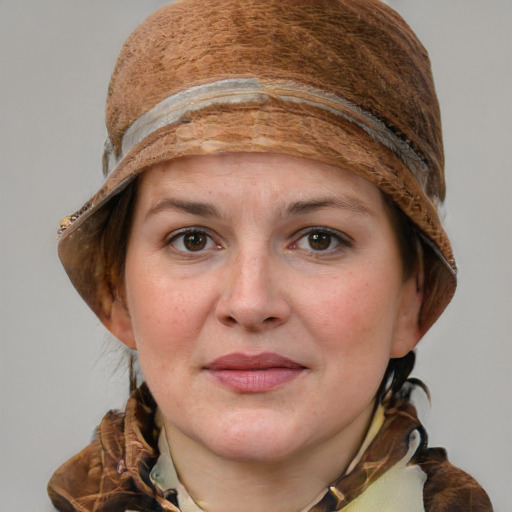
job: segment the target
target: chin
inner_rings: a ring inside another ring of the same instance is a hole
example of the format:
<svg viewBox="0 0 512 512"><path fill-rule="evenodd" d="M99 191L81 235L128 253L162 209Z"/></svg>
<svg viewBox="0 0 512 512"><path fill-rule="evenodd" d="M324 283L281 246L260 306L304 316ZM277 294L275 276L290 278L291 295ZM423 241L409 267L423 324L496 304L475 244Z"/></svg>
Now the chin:
<svg viewBox="0 0 512 512"><path fill-rule="evenodd" d="M246 463L278 463L286 460L293 456L295 452L295 446L290 446L289 439L282 443L280 439L272 438L267 435L256 435L252 437L245 436L244 439L223 439L220 443L216 443L209 449L214 453L223 459Z"/></svg>
<svg viewBox="0 0 512 512"><path fill-rule="evenodd" d="M300 446L304 446L303 434L293 425L287 424L286 420L282 418L269 417L259 412L255 414L234 413L234 418L225 417L221 425L214 426L210 424L201 441L208 450L223 458L241 462L278 462L286 459L293 455Z"/></svg>

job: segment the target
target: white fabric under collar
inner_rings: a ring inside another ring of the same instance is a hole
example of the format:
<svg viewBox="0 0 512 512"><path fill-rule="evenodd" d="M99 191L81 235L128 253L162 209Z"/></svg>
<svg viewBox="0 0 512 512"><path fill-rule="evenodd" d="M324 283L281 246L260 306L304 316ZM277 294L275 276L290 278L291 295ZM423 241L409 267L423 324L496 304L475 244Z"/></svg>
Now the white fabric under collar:
<svg viewBox="0 0 512 512"><path fill-rule="evenodd" d="M339 512L367 512L371 511L388 512L425 512L423 496L423 491L427 476L418 465L409 464L411 460L421 443L421 435L416 429L410 435L408 452L405 457L375 481L361 494Z"/></svg>
<svg viewBox="0 0 512 512"><path fill-rule="evenodd" d="M423 489L426 479L426 475L419 466L409 464L420 445L421 441L420 433L416 430L411 433L409 440L409 450L405 457L374 482L359 496L338 512L365 512L377 510L381 512L425 512L423 501ZM160 455L150 474L150 478L153 484L165 494L173 489L177 494L178 504L181 512L204 512L203 508L193 500L179 479L171 457L164 426L162 426L158 443ZM358 453L347 469L347 474L351 472L381 428L384 421L384 407L378 406L369 429ZM300 512L307 512L322 499L328 490L326 487L317 498ZM162 425L160 413L157 412L157 424Z"/></svg>
<svg viewBox="0 0 512 512"><path fill-rule="evenodd" d="M160 455L155 465L150 473L150 479L154 485L158 488L165 494L172 490L176 491L179 507L182 512L203 512L202 508L196 504L180 481L175 468L170 454L170 450L165 433L165 427L162 426L159 437L158 444Z"/></svg>

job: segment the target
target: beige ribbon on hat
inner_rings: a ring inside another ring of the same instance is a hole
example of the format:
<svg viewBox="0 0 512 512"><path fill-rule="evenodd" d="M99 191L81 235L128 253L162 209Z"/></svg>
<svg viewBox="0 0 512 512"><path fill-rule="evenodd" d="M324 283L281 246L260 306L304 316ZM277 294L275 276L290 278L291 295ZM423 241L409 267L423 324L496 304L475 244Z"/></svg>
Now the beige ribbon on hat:
<svg viewBox="0 0 512 512"><path fill-rule="evenodd" d="M148 136L160 129L178 122L189 113L201 110L214 105L232 105L248 103L263 103L271 99L276 99L284 102L308 105L344 118L355 124L384 146L389 149L399 158L415 177L425 191L428 169L425 163L407 142L399 137L379 119L343 98L331 93L292 82L276 81L264 81L257 78L231 78L191 87L170 96L159 103L149 111L138 118L126 131L122 138L120 154L116 154L110 139L106 140L104 156L104 175L108 176L128 153Z"/></svg>

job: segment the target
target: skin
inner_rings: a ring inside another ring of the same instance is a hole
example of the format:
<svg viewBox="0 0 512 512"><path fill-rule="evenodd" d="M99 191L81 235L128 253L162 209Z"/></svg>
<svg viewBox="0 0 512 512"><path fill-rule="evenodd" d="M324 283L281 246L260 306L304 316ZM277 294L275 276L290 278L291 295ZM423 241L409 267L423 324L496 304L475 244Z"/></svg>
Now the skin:
<svg viewBox="0 0 512 512"><path fill-rule="evenodd" d="M347 467L362 442L373 412L375 396L390 357L404 357L419 340L418 316L422 298L415 275L405 278L390 212L379 189L347 170L304 159L274 154L240 154L189 157L161 164L145 172L140 183L127 252L125 279L106 325L126 345L137 350L144 375L161 411L174 463L191 496L208 511L297 511L307 505ZM244 391L219 380L210 368L212 361L233 353L252 356L270 353L285 357L301 367L290 379L268 389Z"/></svg>

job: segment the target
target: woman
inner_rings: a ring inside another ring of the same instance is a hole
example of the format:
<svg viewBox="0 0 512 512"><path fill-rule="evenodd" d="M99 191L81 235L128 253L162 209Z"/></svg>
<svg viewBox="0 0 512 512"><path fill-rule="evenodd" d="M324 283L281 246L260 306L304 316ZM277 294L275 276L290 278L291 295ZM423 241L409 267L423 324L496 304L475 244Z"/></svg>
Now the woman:
<svg viewBox="0 0 512 512"><path fill-rule="evenodd" d="M435 206L444 199L443 154L438 107L426 52L400 17L379 1L183 1L155 12L125 42L112 77L107 104L108 140L105 153L105 184L83 208L62 222L59 255L73 284L107 328L128 347L137 351L146 383L133 392L124 414L108 413L99 427L97 439L55 473L48 490L58 510L182 510L363 511L492 510L488 497L471 477L450 465L441 449L427 449L427 438L410 398L416 383L406 381L414 362L413 348L446 307L454 294L456 266Z"/></svg>

